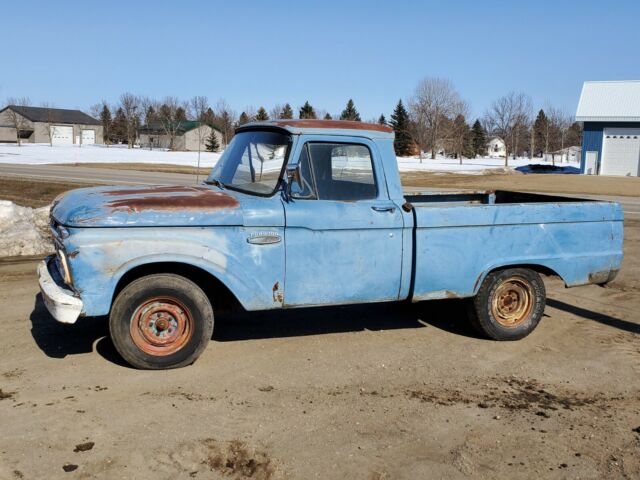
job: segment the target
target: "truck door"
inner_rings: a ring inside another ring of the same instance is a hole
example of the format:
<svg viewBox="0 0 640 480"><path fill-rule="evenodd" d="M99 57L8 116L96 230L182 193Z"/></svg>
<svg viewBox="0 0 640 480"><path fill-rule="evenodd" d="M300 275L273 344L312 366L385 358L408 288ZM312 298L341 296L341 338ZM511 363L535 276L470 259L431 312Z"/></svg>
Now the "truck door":
<svg viewBox="0 0 640 480"><path fill-rule="evenodd" d="M298 143L292 159L299 164L299 180L292 182L292 199L285 202L286 229L285 234L285 286L284 305L291 306L357 303L397 300L401 279L403 218L398 206L389 199L385 179L376 144L360 137L315 137L303 137L304 141Z"/></svg>

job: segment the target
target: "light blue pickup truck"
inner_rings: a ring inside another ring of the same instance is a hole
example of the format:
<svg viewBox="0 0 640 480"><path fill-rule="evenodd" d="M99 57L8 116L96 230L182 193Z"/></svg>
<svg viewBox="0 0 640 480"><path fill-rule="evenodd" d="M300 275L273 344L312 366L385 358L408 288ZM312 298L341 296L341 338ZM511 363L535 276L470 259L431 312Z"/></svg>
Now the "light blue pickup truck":
<svg viewBox="0 0 640 480"><path fill-rule="evenodd" d="M393 147L393 132L388 126L355 122L304 120L280 120L242 125L202 186L97 187L74 190L55 200L51 214L51 227L57 253L39 264L39 277L43 299L51 314L60 322L74 323L79 316L109 316L111 337L119 353L134 367L152 369L181 367L193 363L211 339L215 312L234 304L248 311L360 303L467 298L470 320L485 336L497 340L518 340L532 331L541 319L545 305L545 289L539 273L560 276L567 286L609 283L616 275L622 262L623 214L619 204L507 191L404 195Z"/></svg>

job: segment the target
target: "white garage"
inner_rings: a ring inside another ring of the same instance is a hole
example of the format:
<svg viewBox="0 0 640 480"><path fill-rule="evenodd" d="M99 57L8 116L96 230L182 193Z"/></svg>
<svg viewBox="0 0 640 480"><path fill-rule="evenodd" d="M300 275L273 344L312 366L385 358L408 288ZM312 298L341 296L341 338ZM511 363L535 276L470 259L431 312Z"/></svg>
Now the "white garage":
<svg viewBox="0 0 640 480"><path fill-rule="evenodd" d="M581 122L583 127L582 144L582 162L581 169L583 173L593 175L640 176L640 80L633 81L590 81L584 83L576 114L576 121Z"/></svg>
<svg viewBox="0 0 640 480"><path fill-rule="evenodd" d="M95 144L96 137L95 136L95 130L83 129L82 132L82 144L86 145L91 144Z"/></svg>
<svg viewBox="0 0 640 480"><path fill-rule="evenodd" d="M52 125L51 128L51 140L53 145L73 145L73 126L57 125Z"/></svg>
<svg viewBox="0 0 640 480"><path fill-rule="evenodd" d="M636 176L640 175L640 128L605 128L603 137L602 158L600 173L603 175L609 175Z"/></svg>

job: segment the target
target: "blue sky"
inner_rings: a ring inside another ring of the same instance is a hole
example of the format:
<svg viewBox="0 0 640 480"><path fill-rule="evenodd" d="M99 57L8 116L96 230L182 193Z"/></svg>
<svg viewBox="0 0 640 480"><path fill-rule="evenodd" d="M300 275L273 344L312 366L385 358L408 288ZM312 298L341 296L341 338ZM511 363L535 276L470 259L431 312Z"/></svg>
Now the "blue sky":
<svg viewBox="0 0 640 480"><path fill-rule="evenodd" d="M157 97L172 95L185 99L198 95L226 99L238 112L250 105L270 107L276 103L290 102L296 108L307 100L316 107L338 114L351 96L365 119L384 114L388 116L399 98L408 98L419 79L429 75L449 78L472 107L472 116L481 115L494 98L513 90L529 93L537 107L551 103L574 113L583 80L640 79L640 1L631 1L439 1L250 1L235 2L195 1L54 1L3 2L0 50L0 103L8 96L29 96L35 105L47 100L58 107L86 109L103 98L113 103L123 91Z"/></svg>

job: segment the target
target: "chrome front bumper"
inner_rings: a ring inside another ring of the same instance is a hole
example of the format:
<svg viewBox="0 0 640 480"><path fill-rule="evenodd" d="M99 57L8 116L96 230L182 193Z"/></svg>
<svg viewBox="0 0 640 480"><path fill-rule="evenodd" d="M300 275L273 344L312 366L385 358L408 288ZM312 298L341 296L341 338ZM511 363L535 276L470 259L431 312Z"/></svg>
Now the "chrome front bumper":
<svg viewBox="0 0 640 480"><path fill-rule="evenodd" d="M39 279L39 283L45 305L52 316L58 321L62 323L71 324L75 323L81 313L83 306L82 301L74 295L73 291L66 287L58 275L52 274L51 269L55 269L55 256L49 256L39 263L37 271Z"/></svg>

